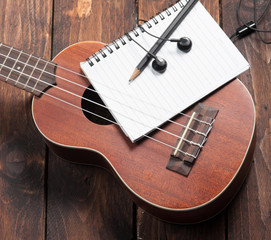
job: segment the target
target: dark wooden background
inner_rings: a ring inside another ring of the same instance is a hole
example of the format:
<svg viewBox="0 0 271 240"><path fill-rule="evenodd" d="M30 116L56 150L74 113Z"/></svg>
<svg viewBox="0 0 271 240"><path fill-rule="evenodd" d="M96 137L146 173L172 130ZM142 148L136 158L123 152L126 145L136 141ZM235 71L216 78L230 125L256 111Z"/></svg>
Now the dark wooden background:
<svg viewBox="0 0 271 240"><path fill-rule="evenodd" d="M179 239L245 239L269 239L271 232L271 95L271 47L260 42L256 34L235 43L250 63L251 69L239 77L247 86L255 101L257 114L257 142L251 170L240 192L228 207L216 217L206 222L195 225L183 226L165 223L151 216L135 205L111 174L99 168L75 165L58 158L48 149L35 129L31 116L31 95L0 82L0 239L6 240L33 239ZM0 0L0 41L14 46L49 60L64 48L78 41L93 40L109 43L134 27L138 18L147 19L176 1L172 0L26 0ZM201 0L204 5L229 36L239 24L236 17L237 0ZM252 19L252 0L245 0L242 14L247 21ZM271 29L270 10L265 21L261 26ZM258 1L260 9L268 1Z"/></svg>

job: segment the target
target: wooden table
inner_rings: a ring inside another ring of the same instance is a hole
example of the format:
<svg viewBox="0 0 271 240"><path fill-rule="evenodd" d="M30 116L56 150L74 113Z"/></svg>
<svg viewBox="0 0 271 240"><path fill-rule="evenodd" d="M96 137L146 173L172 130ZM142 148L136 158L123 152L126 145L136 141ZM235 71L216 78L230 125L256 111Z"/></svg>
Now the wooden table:
<svg viewBox="0 0 271 240"><path fill-rule="evenodd" d="M56 156L48 149L35 128L31 116L31 95L0 82L0 239L6 240L13 239L132 239L205 239L267 239L271 233L271 93L271 48L259 41L258 36L254 34L244 39L237 41L236 45L252 66L250 70L241 75L240 79L247 87L255 100L257 115L257 141L251 170L240 192L227 208L216 217L206 222L195 225L183 226L166 223L151 216L136 206L112 175L105 170L89 166L76 165L65 161ZM92 40L108 43L132 29L139 19L147 19L176 1L170 0L99 0L19 0L0 0L0 41L49 60L64 48L79 41ZM236 18L237 0L210 1L201 1L227 34L231 35L239 25ZM252 1L245 1L246 9L242 13L248 21L252 19ZM263 27L271 28L270 18ZM258 7L263 7L263 3Z"/></svg>

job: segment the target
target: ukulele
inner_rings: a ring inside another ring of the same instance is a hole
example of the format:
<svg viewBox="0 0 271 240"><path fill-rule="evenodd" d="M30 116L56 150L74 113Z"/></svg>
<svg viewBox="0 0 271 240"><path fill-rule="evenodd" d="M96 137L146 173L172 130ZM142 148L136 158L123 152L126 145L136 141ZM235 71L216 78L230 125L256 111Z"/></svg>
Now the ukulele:
<svg viewBox="0 0 271 240"><path fill-rule="evenodd" d="M126 137L102 101L80 69L80 63L106 45L96 42L82 42L70 46L57 55L52 62L46 61L0 43L0 79L33 94L32 113L34 123L48 145L56 154L63 158L76 163L96 165L110 170L129 193L138 206L155 216L163 220L176 223L195 223L209 219L224 209L234 197L240 188L248 172L251 162L255 141L255 108L252 98L245 86L237 79L231 81L189 108L137 142L133 143ZM174 134L164 134L169 131Z"/></svg>

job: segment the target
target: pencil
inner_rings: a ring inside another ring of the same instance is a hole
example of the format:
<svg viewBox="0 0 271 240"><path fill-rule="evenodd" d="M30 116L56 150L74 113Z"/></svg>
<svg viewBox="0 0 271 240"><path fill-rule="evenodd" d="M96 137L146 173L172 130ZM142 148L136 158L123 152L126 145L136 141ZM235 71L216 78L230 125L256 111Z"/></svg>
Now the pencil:
<svg viewBox="0 0 271 240"><path fill-rule="evenodd" d="M183 8L164 32L145 56L137 66L134 71L129 80L129 82L131 82L137 78L144 70L148 65L152 58L152 56L157 54L158 52L169 38L176 29L187 15L196 3L199 0L190 0ZM179 2L180 6L182 3Z"/></svg>

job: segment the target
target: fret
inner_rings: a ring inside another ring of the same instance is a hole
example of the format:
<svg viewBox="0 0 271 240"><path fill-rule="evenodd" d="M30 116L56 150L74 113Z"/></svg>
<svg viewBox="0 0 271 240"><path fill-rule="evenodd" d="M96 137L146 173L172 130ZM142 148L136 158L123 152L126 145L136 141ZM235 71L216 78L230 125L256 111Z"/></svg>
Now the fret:
<svg viewBox="0 0 271 240"><path fill-rule="evenodd" d="M16 85L17 80L22 68L23 68L24 63L24 59L23 55L24 55L23 51L19 51L13 48L9 48L8 46L2 45L1 44L0 48L0 56L2 56L6 57L5 60L4 62L3 60L2 70L0 71L5 78L5 81L12 85ZM3 48L1 48L1 46L3 46Z"/></svg>
<svg viewBox="0 0 271 240"><path fill-rule="evenodd" d="M31 92L33 93L36 89L37 85L39 81L42 81L41 78L42 77L45 70L49 62L46 62L44 67L42 69L37 82L35 84Z"/></svg>
<svg viewBox="0 0 271 240"><path fill-rule="evenodd" d="M33 56L25 53L7 45L0 43L0 80L4 81L8 83L24 90L30 92L35 95L40 97L47 88L56 84L55 77L55 72L57 65L51 62Z"/></svg>
<svg viewBox="0 0 271 240"><path fill-rule="evenodd" d="M25 90L31 92L32 88L32 82L34 81L33 72L37 71L38 70L36 65L37 63L36 59L32 55L24 54L22 57L21 62L20 60L18 67L21 69L16 71L20 72L19 73L16 79L16 86Z"/></svg>
<svg viewBox="0 0 271 240"><path fill-rule="evenodd" d="M23 68L18 77L15 83L15 86L18 84L19 80L20 79L22 75L25 70L26 66L28 65L29 61L32 56L31 54L30 54L27 59L26 63L24 64ZM21 69L17 69L18 71Z"/></svg>
<svg viewBox="0 0 271 240"><path fill-rule="evenodd" d="M22 52L21 50L18 56L14 62L13 66L11 68L9 73L7 77L7 81L9 79L12 73L13 71L14 73L14 69L22 53Z"/></svg>
<svg viewBox="0 0 271 240"><path fill-rule="evenodd" d="M27 88L30 81L32 78L32 76L35 71L40 60L40 58L38 58L38 60L32 70L28 77L27 81L24 86L23 89L26 89L26 86Z"/></svg>
<svg viewBox="0 0 271 240"><path fill-rule="evenodd" d="M12 46L10 49L9 47L9 51L2 64L0 68L0 72L1 72L6 63L7 60L13 48ZM6 81L7 83L7 78Z"/></svg>

